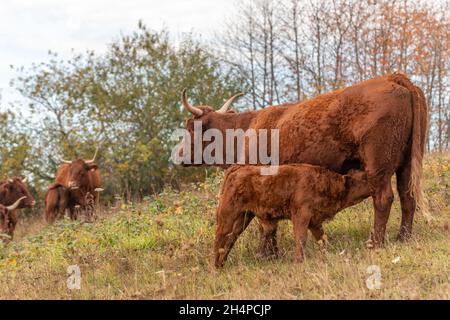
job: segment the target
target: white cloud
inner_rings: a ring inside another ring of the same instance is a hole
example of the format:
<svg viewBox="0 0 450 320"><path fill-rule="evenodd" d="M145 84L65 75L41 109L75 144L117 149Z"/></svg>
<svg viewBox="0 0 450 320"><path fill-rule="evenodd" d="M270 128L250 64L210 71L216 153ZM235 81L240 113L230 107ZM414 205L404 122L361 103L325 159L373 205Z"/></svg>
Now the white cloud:
<svg viewBox="0 0 450 320"><path fill-rule="evenodd" d="M166 26L174 36L191 31L209 38L223 26L223 20L234 7L237 0L76 0L2 0L0 11L0 84L4 102L12 101L16 96L12 90L8 88L8 82L14 75L8 65L22 66L46 60L48 49L57 52L64 56L70 55L71 49L80 52L90 49L100 52L104 50L109 43L121 33L128 33L136 28L138 20L142 20L149 28L158 30Z"/></svg>

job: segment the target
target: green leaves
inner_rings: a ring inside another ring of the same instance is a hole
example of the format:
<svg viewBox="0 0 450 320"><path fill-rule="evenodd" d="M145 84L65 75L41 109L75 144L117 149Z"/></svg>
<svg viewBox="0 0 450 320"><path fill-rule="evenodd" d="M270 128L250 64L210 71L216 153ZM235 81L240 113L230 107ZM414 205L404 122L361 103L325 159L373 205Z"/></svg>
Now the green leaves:
<svg viewBox="0 0 450 320"><path fill-rule="evenodd" d="M193 103L219 106L232 94L243 89L242 82L229 68L225 68L205 47L188 37L176 45L171 40L167 31L155 32L149 30L140 22L135 32L122 36L111 44L105 54L99 55L89 52L78 54L67 60L60 60L57 54L51 53L49 62L34 65L27 69L18 69L19 75L14 82L16 88L29 102L21 107L33 116L18 131L27 139L33 142L27 154L30 159L26 166L35 176L36 183L44 185L52 178L61 159L91 158L96 146L100 147L98 161L103 174L106 192L102 199L108 199L114 194L126 194L130 196L142 196L162 190L165 184L186 179L196 170L184 170L180 176L179 168L170 166L169 159L174 142L169 140L170 134L189 116L180 112L180 91L186 86ZM8 171L20 165L7 165L4 170Z"/></svg>

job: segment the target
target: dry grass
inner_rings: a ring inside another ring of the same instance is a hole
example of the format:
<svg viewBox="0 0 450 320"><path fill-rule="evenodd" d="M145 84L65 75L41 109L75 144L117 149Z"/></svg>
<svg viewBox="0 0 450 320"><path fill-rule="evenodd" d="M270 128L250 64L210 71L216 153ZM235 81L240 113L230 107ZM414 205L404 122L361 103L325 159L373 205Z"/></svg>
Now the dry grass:
<svg viewBox="0 0 450 320"><path fill-rule="evenodd" d="M394 241L400 222L400 211L397 199L393 207L388 227L386 249L370 250L364 247L371 229L373 216L371 202L367 201L337 215L336 219L325 227L331 244L323 253L311 237L307 247L305 263L299 265L292 261L293 247L290 222L281 222L279 234L281 257L274 261L259 261L254 256L258 237L257 226L255 221L238 241L224 269L214 273L210 271L209 262L214 229L214 215L219 177L213 177L205 184L197 185L194 191L178 193L169 190L140 204L124 204L120 207L103 212L99 221L91 225L62 221L53 226L46 226L39 219L20 224L16 241L6 248L0 248L0 298L117 299L328 299L450 299L450 154L428 157L425 170L426 189L434 219L428 225L420 215L415 220L413 239L405 244ZM76 265L82 269L81 290L69 290L66 285L68 265ZM367 269L371 265L378 265L381 271L381 289L370 290L366 287Z"/></svg>

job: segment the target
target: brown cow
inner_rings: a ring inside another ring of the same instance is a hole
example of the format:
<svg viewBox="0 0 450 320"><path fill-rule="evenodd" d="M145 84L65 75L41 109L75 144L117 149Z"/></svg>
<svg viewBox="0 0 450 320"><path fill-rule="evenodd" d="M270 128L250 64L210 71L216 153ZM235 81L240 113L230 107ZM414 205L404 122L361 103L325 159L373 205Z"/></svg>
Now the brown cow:
<svg viewBox="0 0 450 320"><path fill-rule="evenodd" d="M0 204L0 239L3 243L7 243L12 240L17 222L17 217L16 210L19 206L22 200L26 199L26 196L21 197L14 203L10 206L5 206L2 204Z"/></svg>
<svg viewBox="0 0 450 320"><path fill-rule="evenodd" d="M264 248L272 246L276 249L276 238L272 236L273 226L281 219L291 219L293 223L295 242L295 256L298 261L302 261L304 257L303 248L307 238L308 227L317 241L324 240L324 233L322 227L323 222L332 219L336 213L345 208L358 203L370 195L367 177L364 171L351 171L344 176L321 167L302 164L296 165L281 165L277 175L260 175L260 168L253 166L234 166L227 170L222 187L217 214L217 223L214 247L214 264L217 268L222 266L238 236L242 233L254 217L258 218L264 231L262 235L262 243L267 242Z"/></svg>
<svg viewBox="0 0 450 320"><path fill-rule="evenodd" d="M399 72L390 75L374 78L344 89L334 91L303 102L268 107L261 110L240 113L226 112L233 99L230 99L218 112L208 106L190 106L183 91L182 99L183 106L195 116L186 122L186 127L191 135L191 149L194 142L192 131L195 121L201 121L203 131L214 127L224 134L226 129L241 128L245 130L250 128L259 129L279 129L279 164L305 163L321 166L340 173L346 173L350 168L364 169L367 174L375 211L374 230L372 237L375 247L382 246L393 197L391 178L394 173L397 177L397 187L401 201L402 215L401 227L397 239L404 240L411 236L414 212L417 206L425 212L426 204L421 187L422 162L428 121L427 107L422 91L413 85L407 77Z"/></svg>
<svg viewBox="0 0 450 320"><path fill-rule="evenodd" d="M34 207L35 203L34 198L29 191L25 183L26 180L18 177L14 177L0 182L0 204L6 207L10 207L10 210L7 210L8 214L8 231L7 233L12 239L14 232L18 219L17 209L28 208ZM24 200L17 201L22 198Z"/></svg>
<svg viewBox="0 0 450 320"><path fill-rule="evenodd" d="M45 215L48 223L53 223L55 219L63 217L66 209L68 209L70 218L76 221L77 217L77 206L84 208L86 196L89 193L94 196L94 200L96 200L97 194L101 190L101 175L97 165L94 163L98 150L96 150L94 157L90 160L79 159L72 161L62 160L63 164L59 168L56 174L55 183L49 187L46 197L46 210Z"/></svg>
<svg viewBox="0 0 450 320"><path fill-rule="evenodd" d="M26 208L30 208L34 207L35 203L34 198L29 191L26 185L26 180L19 177L14 177L0 182L0 204L7 206L9 206L16 202L20 197L26 197L26 199L20 203L18 209Z"/></svg>

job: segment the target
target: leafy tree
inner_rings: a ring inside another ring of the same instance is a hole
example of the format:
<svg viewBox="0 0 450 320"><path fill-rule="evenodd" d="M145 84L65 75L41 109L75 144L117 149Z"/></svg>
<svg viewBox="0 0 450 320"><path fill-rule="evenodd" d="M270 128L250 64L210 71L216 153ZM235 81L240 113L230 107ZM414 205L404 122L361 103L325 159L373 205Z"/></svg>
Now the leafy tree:
<svg viewBox="0 0 450 320"><path fill-rule="evenodd" d="M26 135L32 142L33 162L29 162L27 167L42 185L52 179L61 159L91 158L96 147L100 147L98 162L103 174L107 193L111 195L118 193L130 196L141 196L161 190L166 183L177 185L199 175L199 170L181 170L169 162L170 153L175 142L170 140L171 134L189 115L180 109L180 92L185 86L189 91L189 96L193 103L201 103L219 106L230 96L238 91L244 90L240 76L233 69L226 67L202 46L190 37L184 39L177 45L173 45L167 32L151 32L140 22L137 31L112 43L105 54L97 55L93 52L75 55L70 60L61 60L52 52L50 62L34 65L29 69L21 68L13 84L28 101L24 107L31 116L26 122Z"/></svg>
<svg viewBox="0 0 450 320"><path fill-rule="evenodd" d="M0 181L10 176L23 176L25 173L23 169L28 158L29 157L30 145L26 135L17 133L17 129L15 126L17 116L11 112L0 113L0 163L2 164L0 167Z"/></svg>

